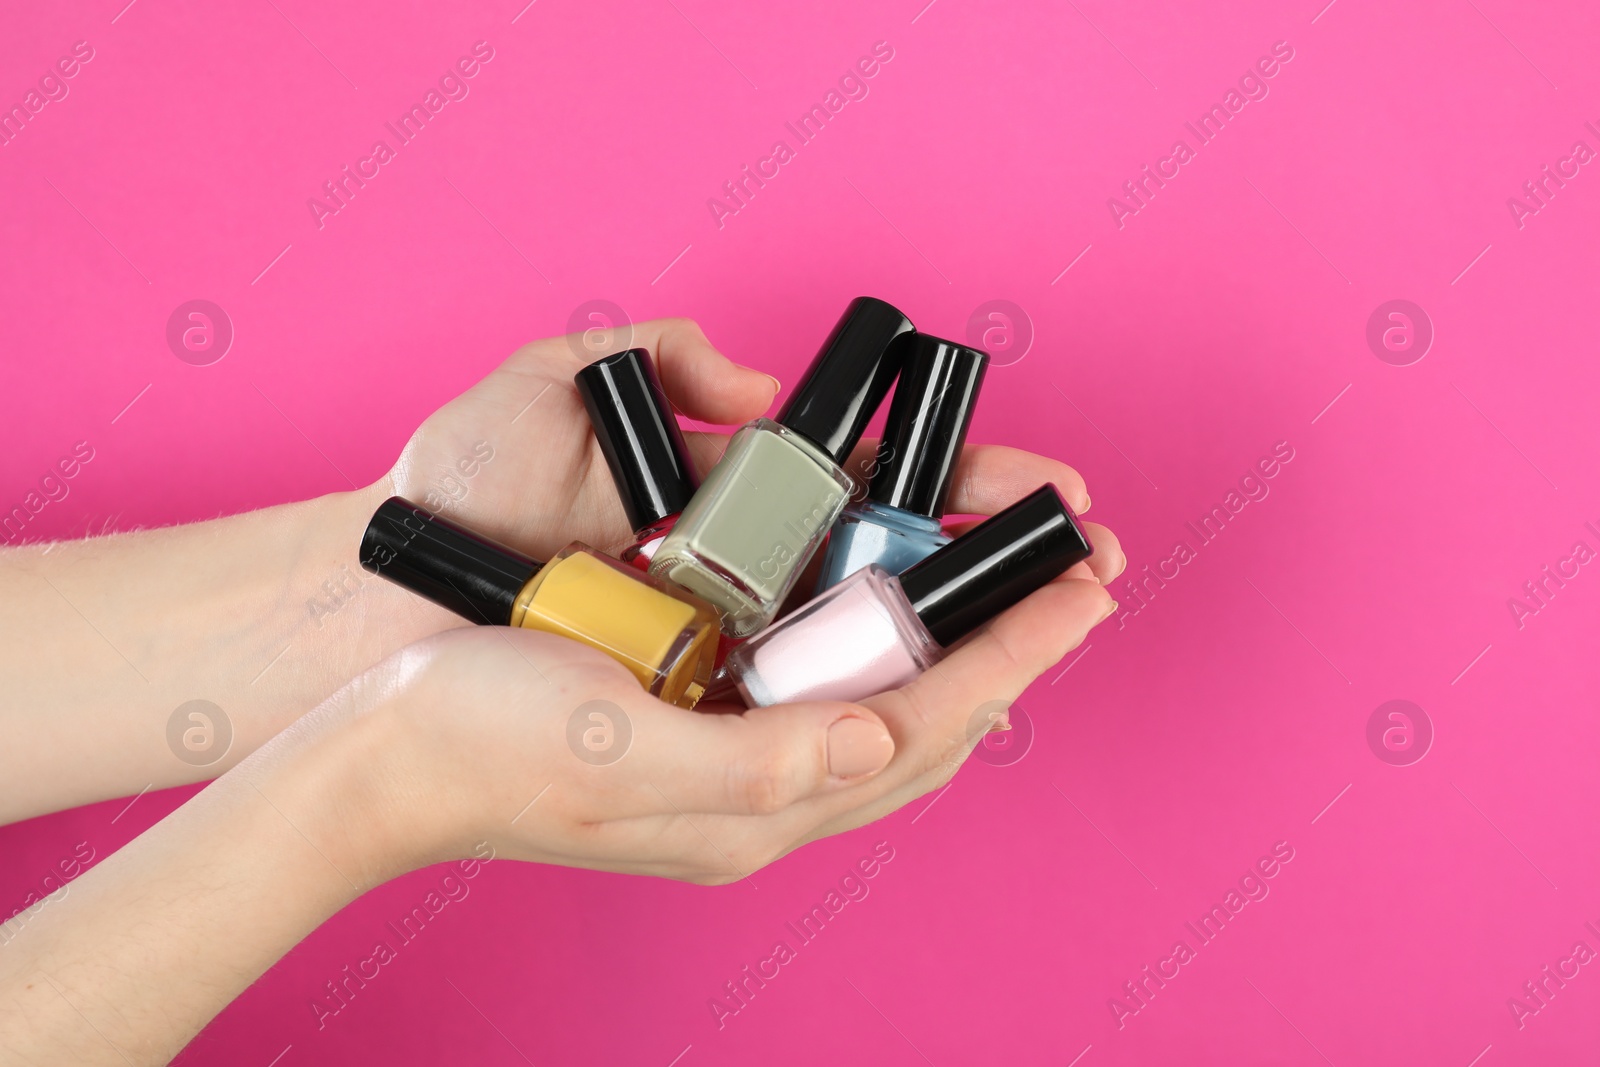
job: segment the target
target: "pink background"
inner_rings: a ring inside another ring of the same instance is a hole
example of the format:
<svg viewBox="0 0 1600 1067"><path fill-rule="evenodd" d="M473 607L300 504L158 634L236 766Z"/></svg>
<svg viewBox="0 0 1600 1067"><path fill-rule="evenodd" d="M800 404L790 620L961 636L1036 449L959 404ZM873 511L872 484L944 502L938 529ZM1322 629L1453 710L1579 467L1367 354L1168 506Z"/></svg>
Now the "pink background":
<svg viewBox="0 0 1600 1067"><path fill-rule="evenodd" d="M1586 566L1520 626L1507 601L1581 542L1600 550L1593 349L1600 178L1588 165L1521 227L1506 201L1600 126L1600 15L1592 5L1471 0L1061 4L999 10L961 0L775 5L683 0L604 6L553 0L433 4L81 0L17 7L0 26L0 103L16 102L79 39L96 55L0 155L0 332L6 352L0 504L8 511L80 439L96 457L26 530L29 538L195 520L338 489L379 475L417 422L527 339L561 333L586 300L613 300L635 319L690 314L727 353L792 380L849 297L868 292L898 303L928 332L963 338L979 305L1006 299L1031 322L1031 347L1003 335L972 435L1064 456L1088 476L1096 518L1121 532L1135 578L1185 539L1197 554L1140 605L1126 577L1114 585L1126 613L1020 700L1037 738L1020 763L970 761L946 793L720 890L498 862L320 1032L308 1003L439 880L428 870L373 892L316 933L223 1014L182 1057L183 1064L791 1064L1545 1064L1590 1062L1600 1037L1600 967L1587 966L1520 1029L1506 1002L1600 927L1596 698L1600 568ZM1 831L0 911L8 913L76 841L107 854L189 795L180 790L73 811ZM495 55L423 133L320 230L305 204L480 39ZM706 202L777 139L879 40L894 50L868 89L720 228ZM1119 230L1106 202L1171 144L1280 40L1294 51L1254 101ZM878 840L895 856L820 936L720 1029L707 1002L771 947ZM1280 840L1295 856L1226 930L1121 1027L1109 1003ZM220 363L193 367L167 349L167 317L195 297L224 307L238 335ZM1421 305L1437 336L1421 362L1390 366L1365 341L1369 315L1394 297ZM1391 698L1420 705L1437 735L1422 761L1394 767L1368 747L1367 719ZM1295 457L1203 548L1189 528L1281 441Z"/></svg>

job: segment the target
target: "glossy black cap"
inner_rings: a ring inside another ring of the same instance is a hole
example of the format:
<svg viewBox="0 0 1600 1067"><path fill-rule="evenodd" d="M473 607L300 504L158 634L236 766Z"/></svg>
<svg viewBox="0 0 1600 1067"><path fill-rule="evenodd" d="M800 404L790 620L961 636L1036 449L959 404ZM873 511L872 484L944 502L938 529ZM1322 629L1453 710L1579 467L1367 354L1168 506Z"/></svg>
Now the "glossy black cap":
<svg viewBox="0 0 1600 1067"><path fill-rule="evenodd" d="M525 584L543 566L540 562L465 529L399 497L391 497L378 508L365 531L360 550L360 566L423 596L478 624L508 625L515 601Z"/></svg>
<svg viewBox="0 0 1600 1067"><path fill-rule="evenodd" d="M901 369L914 328L910 320L894 306L872 297L859 297L852 301L775 420L819 446L840 465L844 464Z"/></svg>
<svg viewBox="0 0 1600 1067"><path fill-rule="evenodd" d="M637 532L681 511L697 488L683 435L646 349L634 348L610 355L583 368L573 378L594 427L594 431L618 489L631 529Z"/></svg>
<svg viewBox="0 0 1600 1067"><path fill-rule="evenodd" d="M937 642L946 647L1030 594L1092 554L1093 549L1077 519L1054 486L1048 483L900 574L899 582L912 607Z"/></svg>
<svg viewBox="0 0 1600 1067"><path fill-rule="evenodd" d="M871 500L934 518L942 517L954 469L959 459L990 356L982 351L927 335L916 334L896 385L868 494Z"/></svg>

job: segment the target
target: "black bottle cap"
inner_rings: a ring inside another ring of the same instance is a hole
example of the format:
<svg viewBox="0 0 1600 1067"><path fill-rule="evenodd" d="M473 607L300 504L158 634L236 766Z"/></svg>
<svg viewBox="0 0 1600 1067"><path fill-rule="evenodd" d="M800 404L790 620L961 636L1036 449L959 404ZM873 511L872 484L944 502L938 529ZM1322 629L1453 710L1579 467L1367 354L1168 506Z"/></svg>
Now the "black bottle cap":
<svg viewBox="0 0 1600 1067"><path fill-rule="evenodd" d="M843 466L900 370L914 326L906 316L888 303L868 296L853 299L775 420L806 438L830 454L836 463Z"/></svg>
<svg viewBox="0 0 1600 1067"><path fill-rule="evenodd" d="M543 566L540 562L465 529L397 496L379 506L362 537L360 566L429 599L478 624L509 625L515 600L528 581Z"/></svg>
<svg viewBox="0 0 1600 1067"><path fill-rule="evenodd" d="M899 583L913 608L936 641L946 647L1091 555L1093 550L1079 522L1053 485L1048 483L900 574Z"/></svg>
<svg viewBox="0 0 1600 1067"><path fill-rule="evenodd" d="M959 459L989 358L985 352L924 334L916 334L896 385L869 490L870 500L935 518L942 517L953 472Z"/></svg>
<svg viewBox="0 0 1600 1067"><path fill-rule="evenodd" d="M580 370L573 378L594 427L594 431L617 486L631 529L637 532L681 511L697 488L683 435L646 349L635 348L604 357Z"/></svg>

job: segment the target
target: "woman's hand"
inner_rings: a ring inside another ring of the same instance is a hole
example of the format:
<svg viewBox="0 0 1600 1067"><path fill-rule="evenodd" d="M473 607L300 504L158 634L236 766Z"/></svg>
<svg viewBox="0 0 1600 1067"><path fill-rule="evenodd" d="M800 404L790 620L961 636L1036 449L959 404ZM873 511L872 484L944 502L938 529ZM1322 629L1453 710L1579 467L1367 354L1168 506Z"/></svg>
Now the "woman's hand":
<svg viewBox="0 0 1600 1067"><path fill-rule="evenodd" d="M573 380L575 373L595 359L631 345L651 352L668 399L680 416L717 425L741 424L765 413L779 390L776 378L730 361L714 348L696 323L683 319L663 319L607 332L616 348L579 334L526 344L480 382L429 417L410 440L389 476L381 482L382 496L399 495L456 520L481 533L542 559L576 539L604 551L622 545L630 535L618 495ZM725 450L726 434L686 434L692 457L704 473Z"/></svg>
<svg viewBox="0 0 1600 1067"><path fill-rule="evenodd" d="M475 387L441 408L413 435L392 471L368 488L199 524L0 552L0 594L12 608L0 637L0 665L13 697L0 712L0 731L32 741L0 749L0 778L14 786L0 795L0 823L87 802L213 777L228 769L354 676L406 644L467 622L361 570L356 552L368 517L387 495L401 494L540 558L577 539L603 549L621 544L631 532L571 376L596 354L571 336L526 345ZM768 409L777 390L773 378L729 361L688 320L664 320L632 326L630 342L651 351L670 401L683 415L718 424L742 423ZM1088 505L1082 479L1067 465L1017 449L969 446L957 470L949 513L991 515L1048 480L1080 511ZM216 751L179 751L168 722L180 707L198 698L212 705ZM1123 557L1108 531L1090 526L1103 578L1116 575ZM703 472L727 445L720 434L689 434L690 451ZM869 441L857 452L858 473L876 446Z"/></svg>
<svg viewBox="0 0 1600 1067"><path fill-rule="evenodd" d="M384 874L461 856L463 843L488 840L500 854L529 860L718 884L742 878L801 844L869 822L944 784L1005 707L1115 608L1099 579L1121 567L1115 539L1105 534L1108 551L1084 564L1084 577L1064 576L1002 615L910 685L854 704L818 701L745 710L708 703L690 712L646 695L628 672L599 652L533 631L483 628L441 634L407 650L384 667L394 680L378 716L382 755L368 765L380 786L369 791L363 867Z"/></svg>
<svg viewBox="0 0 1600 1067"><path fill-rule="evenodd" d="M70 894L39 904L7 925L0 961L0 1042L20 1064L166 1062L215 1014L314 928L367 889L435 861L495 854L551 863L712 883L737 881L805 842L871 821L946 782L991 723L987 709L1005 706L1114 608L1103 585L1122 565L1115 539L1103 531L1084 577L1063 576L995 619L909 686L856 703L808 702L754 709L680 709L649 697L624 668L595 650L540 632L496 627L458 628L407 647L363 674L139 838L73 882Z"/></svg>
<svg viewBox="0 0 1600 1067"><path fill-rule="evenodd" d="M468 623L420 598L363 572L357 556L363 530L377 505L397 492L541 558L577 538L604 549L628 538L622 507L571 379L593 357L574 336L525 345L475 387L441 408L414 434L392 471L367 488L197 524L0 551L0 599L10 608L0 623L0 676L7 678L8 700L0 704L0 734L30 742L0 746L0 823L96 801L213 777L225 771L353 677L411 641ZM669 398L682 413L715 423L741 422L764 412L777 390L774 379L721 357L692 321L662 320L632 327L632 343L652 351ZM212 746L192 751L175 745L169 720L182 704L205 700ZM690 446L710 464L721 450L720 439L693 435Z"/></svg>
<svg viewBox="0 0 1600 1067"><path fill-rule="evenodd" d="M871 709L840 703L797 704L747 711L707 704L694 712L664 703L645 693L631 673L598 651L539 631L476 627L441 634L412 646L372 672L388 676L381 705L368 716L348 716L348 725L336 725L337 711L317 728L334 733L354 728L382 739L350 773L362 786L356 861L375 881L426 864L459 857L466 843L487 840L500 855L541 862L712 883L735 881L777 845L762 838L763 820L807 799L844 793L889 765L895 749L890 731ZM734 823L748 824L751 841L729 832Z"/></svg>

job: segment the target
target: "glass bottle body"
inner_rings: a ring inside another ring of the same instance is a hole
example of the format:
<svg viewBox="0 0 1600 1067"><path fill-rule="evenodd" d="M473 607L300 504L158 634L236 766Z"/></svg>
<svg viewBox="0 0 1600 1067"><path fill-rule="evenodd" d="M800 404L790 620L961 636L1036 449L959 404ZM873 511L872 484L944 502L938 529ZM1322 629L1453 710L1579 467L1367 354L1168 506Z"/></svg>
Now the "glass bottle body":
<svg viewBox="0 0 1600 1067"><path fill-rule="evenodd" d="M680 586L710 603L720 612L723 632L731 637L748 637L769 623L848 500L855 483L828 455L805 438L770 420L758 419L739 430L655 554L649 573Z"/></svg>
<svg viewBox="0 0 1600 1067"><path fill-rule="evenodd" d="M550 559L524 586L512 607L510 625L548 632L582 642L612 657L630 670L646 690L666 702L692 708L700 698L713 670L719 637L716 613L710 606L661 581L575 542Z"/></svg>
<svg viewBox="0 0 1600 1067"><path fill-rule="evenodd" d="M819 594L866 566L876 564L891 575L896 575L930 555L952 539L943 530L941 520L874 501L868 500L845 508L830 535L816 590Z"/></svg>
<svg viewBox="0 0 1600 1067"><path fill-rule="evenodd" d="M895 578L872 564L837 584L776 625L733 650L724 668L750 707L805 700L857 700L907 684L943 657L944 651L919 620Z"/></svg>

